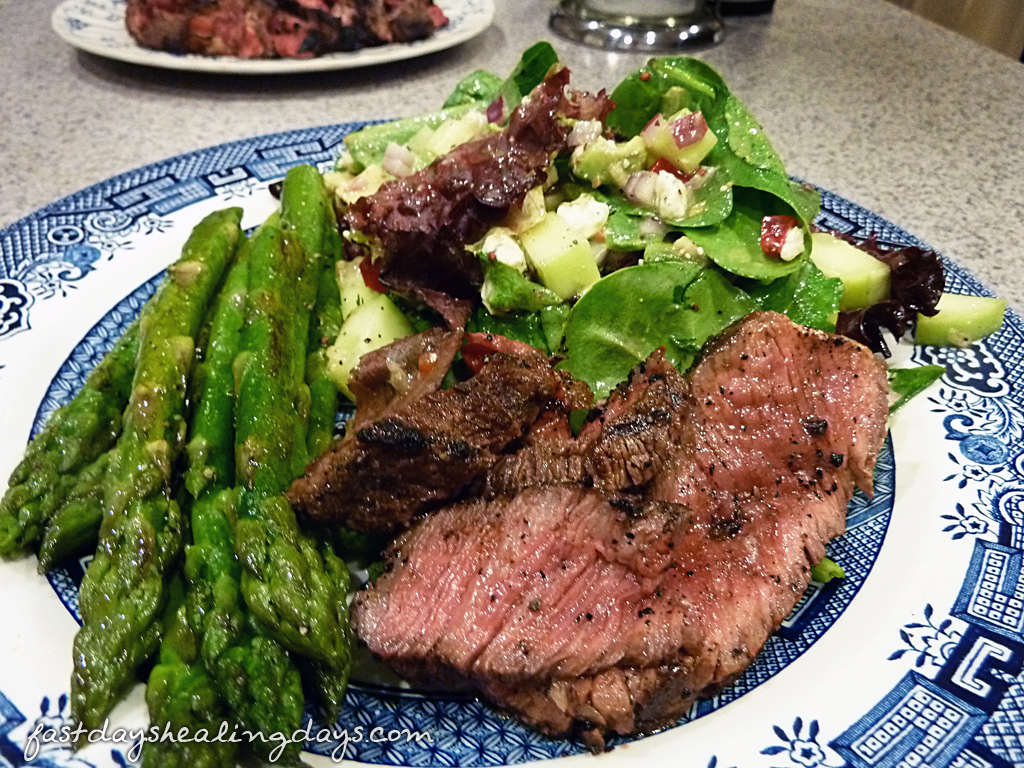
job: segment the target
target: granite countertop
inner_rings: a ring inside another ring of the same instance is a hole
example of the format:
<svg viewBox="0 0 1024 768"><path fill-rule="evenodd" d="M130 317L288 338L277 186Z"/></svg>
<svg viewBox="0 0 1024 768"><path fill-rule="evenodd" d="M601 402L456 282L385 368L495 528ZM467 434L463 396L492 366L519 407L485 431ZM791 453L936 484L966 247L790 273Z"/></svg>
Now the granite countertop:
<svg viewBox="0 0 1024 768"><path fill-rule="evenodd" d="M717 68L762 121L793 174L838 193L885 216L972 270L1016 308L1024 307L1024 270L1018 266L1024 253L1024 66L880 0L779 0L770 16L730 20L726 40L716 47L695 52ZM5 226L49 202L118 173L183 152L251 135L349 120L409 115L434 107L463 74L478 67L507 72L527 45L543 37L552 40L573 71L577 86L611 85L648 56L602 52L557 39L545 24L554 0L499 1L494 25L479 37L450 51L370 69L269 77L220 76L157 70L105 60L67 47L50 29L50 12L58 3L0 1L0 226Z"/></svg>

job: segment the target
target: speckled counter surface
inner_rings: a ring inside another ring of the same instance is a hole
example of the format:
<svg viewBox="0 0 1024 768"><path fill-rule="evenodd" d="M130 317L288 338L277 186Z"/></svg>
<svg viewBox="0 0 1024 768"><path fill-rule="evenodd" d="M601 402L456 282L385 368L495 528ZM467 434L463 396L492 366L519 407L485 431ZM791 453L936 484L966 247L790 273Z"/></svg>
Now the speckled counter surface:
<svg viewBox="0 0 1024 768"><path fill-rule="evenodd" d="M1024 307L1024 66L878 0L779 0L771 16L730 20L727 37L719 46L694 52L718 68L763 122L793 174L838 193L890 219L974 271L1018 310ZM556 39L545 23L555 0L499 0L495 24L481 36L450 51L372 69L270 77L221 76L154 70L105 60L67 47L50 29L50 14L58 0L0 0L0 226L5 226L45 204L112 175L182 152L252 135L348 120L409 115L434 107L465 72L478 68L507 72L525 46L541 38L551 39L573 71L576 85L588 87L610 86L647 56L601 52Z"/></svg>

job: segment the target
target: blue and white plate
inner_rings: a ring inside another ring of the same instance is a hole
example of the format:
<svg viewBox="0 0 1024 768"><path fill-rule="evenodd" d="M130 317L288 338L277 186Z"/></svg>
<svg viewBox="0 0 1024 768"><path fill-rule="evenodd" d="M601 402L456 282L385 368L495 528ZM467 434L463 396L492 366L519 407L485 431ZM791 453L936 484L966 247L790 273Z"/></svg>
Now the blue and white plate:
<svg viewBox="0 0 1024 768"><path fill-rule="evenodd" d="M908 363L944 363L948 375L898 413L878 469L874 500L858 495L852 504L847 534L831 544L830 555L846 569L847 579L813 586L748 671L713 700L698 703L680 724L655 735L619 742L609 754L592 758L578 743L544 738L468 696L411 690L362 670L350 688L342 717L329 734L325 724L309 721L308 761L326 766L340 758L379 764L432 766L508 765L559 758L570 763L803 768L851 766L1024 766L1024 472L1023 322L1012 312L1001 332L969 350L914 349ZM74 395L86 375L139 310L195 223L215 208L240 204L246 228L259 224L276 206L266 187L300 161L329 166L346 134L362 126L350 123L266 136L187 154L121 175L65 198L0 231L0 471L5 478L49 413ZM0 565L0 768L24 765L37 749L37 765L124 765L134 758L135 730L147 724L141 692L137 689L115 711L97 742L74 754L58 737L68 717L67 694L77 613L76 587L84 562L41 576L32 557ZM874 233L887 245L921 245L913 236L865 210L826 191L819 223L860 237ZM947 263L950 290L986 295L984 287L962 269Z"/></svg>
<svg viewBox="0 0 1024 768"><path fill-rule="evenodd" d="M65 0L56 7L51 17L52 28L66 42L78 49L110 59L166 69L232 74L277 74L328 71L369 66L413 58L447 49L471 39L485 30L492 22L495 9L493 0L438 0L438 4L450 22L427 39L406 43L394 43L347 52L339 52L307 59L248 59L226 56L181 55L142 47L128 33L125 23L126 0Z"/></svg>

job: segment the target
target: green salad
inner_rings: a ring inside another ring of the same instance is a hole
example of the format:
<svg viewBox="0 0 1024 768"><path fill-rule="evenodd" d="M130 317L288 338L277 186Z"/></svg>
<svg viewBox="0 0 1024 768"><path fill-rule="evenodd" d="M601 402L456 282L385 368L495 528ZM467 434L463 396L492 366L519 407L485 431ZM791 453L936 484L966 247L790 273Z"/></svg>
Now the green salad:
<svg viewBox="0 0 1024 768"><path fill-rule="evenodd" d="M920 343L965 345L1001 327L1005 301L944 295L941 262L935 254L915 248L887 250L815 228L821 197L814 188L793 181L759 123L713 68L694 58L654 59L611 91L614 107L603 120L558 116L569 131L565 148L552 157L544 179L465 248L479 261L479 280L469 330L502 334L564 357L561 365L604 397L656 348L663 347L674 366L686 371L707 340L754 309L783 312L797 323L850 336L887 354L885 331L898 338L916 329ZM552 46L541 42L528 50L506 80L482 70L466 77L437 112L368 127L349 135L335 171L325 177L342 213L394 179L415 179L425 167L459 147L505 129L511 114L559 63ZM330 353L332 372L342 390L363 353L422 328L418 308L388 295L377 278L382 258L379 242L353 226L345 235L364 254L338 268L346 322ZM894 386L902 396L918 391L942 373L934 367Z"/></svg>

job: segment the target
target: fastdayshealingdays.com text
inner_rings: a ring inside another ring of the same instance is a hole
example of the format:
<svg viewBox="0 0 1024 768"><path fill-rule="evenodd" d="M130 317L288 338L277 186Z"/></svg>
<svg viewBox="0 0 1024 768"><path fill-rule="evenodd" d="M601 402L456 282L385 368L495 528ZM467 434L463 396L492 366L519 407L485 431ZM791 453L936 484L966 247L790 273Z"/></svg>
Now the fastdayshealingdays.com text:
<svg viewBox="0 0 1024 768"><path fill-rule="evenodd" d="M307 721L305 727L288 734L279 732L265 734L244 729L223 721L216 731L203 728L193 730L186 728L175 729L169 724L134 729L119 727L111 728L105 720L100 729L87 730L81 724L56 726L40 722L27 735L24 750L24 759L30 763L47 746L59 745L64 746L104 743L126 744L125 757L132 762L137 761L146 742L209 743L223 742L273 745L268 754L270 761L276 761L290 744L298 743L321 745L333 745L329 757L336 762L344 759L350 745L362 743L411 743L429 745L433 743L429 732L395 728L356 726L352 728L314 728L312 721Z"/></svg>

